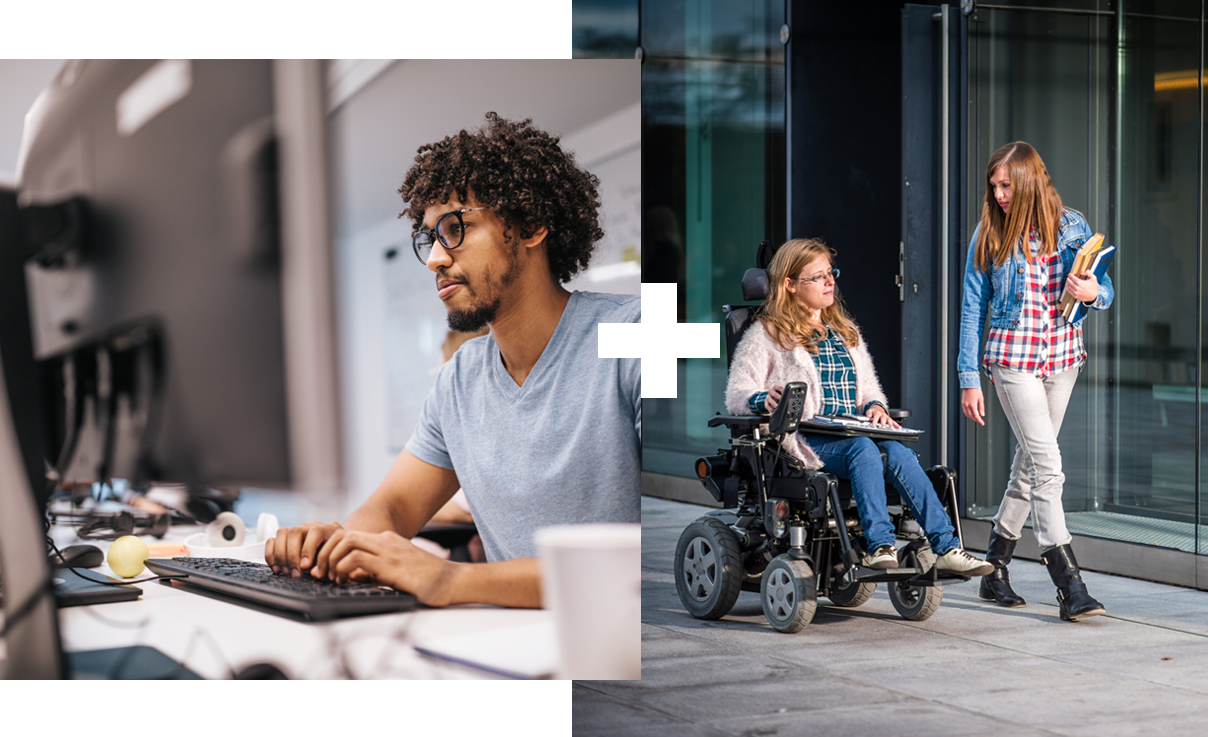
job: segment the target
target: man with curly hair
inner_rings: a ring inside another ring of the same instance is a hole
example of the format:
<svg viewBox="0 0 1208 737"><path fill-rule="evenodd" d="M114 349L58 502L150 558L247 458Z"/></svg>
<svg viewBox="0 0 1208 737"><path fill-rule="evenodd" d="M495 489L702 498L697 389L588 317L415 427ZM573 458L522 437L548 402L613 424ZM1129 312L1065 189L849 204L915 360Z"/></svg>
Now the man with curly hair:
<svg viewBox="0 0 1208 737"><path fill-rule="evenodd" d="M485 126L421 147L399 191L411 221L415 253L433 274L437 296L445 303L450 329L468 332L490 327L489 334L466 342L440 372L413 435L377 490L343 525L312 523L282 530L266 547L266 559L276 572L386 584L416 594L420 601L434 606L466 602L529 607L541 606L540 576L533 535L540 528L556 524L640 522L640 360L598 358L597 324L641 321L639 297L565 290L563 284L585 267L599 238L597 178L579 168L553 137L525 121L514 122L488 112ZM484 564L453 563L422 552L408 541L461 486L465 491L489 561Z"/></svg>

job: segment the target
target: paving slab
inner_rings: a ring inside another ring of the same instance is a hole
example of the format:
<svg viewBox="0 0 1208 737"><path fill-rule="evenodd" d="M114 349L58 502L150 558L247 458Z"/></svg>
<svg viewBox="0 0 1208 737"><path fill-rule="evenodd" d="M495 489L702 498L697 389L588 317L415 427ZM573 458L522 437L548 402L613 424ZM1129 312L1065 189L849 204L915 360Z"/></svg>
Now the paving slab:
<svg viewBox="0 0 1208 737"><path fill-rule="evenodd" d="M1147 647L1134 647L1126 643L1121 643L1121 648L1083 653L1069 653L1062 658L1066 662L1083 666L1083 670L1093 670L1098 673L1114 675L1201 694L1208 694L1208 640L1196 642Z"/></svg>
<svg viewBox="0 0 1208 737"><path fill-rule="evenodd" d="M877 685L862 684L827 673L824 669L812 669L785 663L777 665L769 661L765 672L754 677L719 679L711 683L690 683L679 685L680 679L666 671L660 673L661 684L653 687L635 686L626 687L618 682L598 685L601 692L628 702L701 723L731 720L737 718L757 718L771 714L810 712L831 709L842 703L854 708L876 707L887 703L912 699L908 695Z"/></svg>
<svg viewBox="0 0 1208 737"><path fill-rule="evenodd" d="M992 699L983 694L961 693L943 697L944 703L986 716L991 719L1036 728L1068 733L1094 726L1100 734L1116 725L1146 725L1156 734L1169 733L1161 727L1163 717L1185 714L1189 711L1203 711L1208 704L1208 699L1202 695L1130 679L1118 679L1116 687L1106 687L1102 681L1084 682L1078 680L1061 687L1015 689L995 692Z"/></svg>
<svg viewBox="0 0 1208 737"><path fill-rule="evenodd" d="M1054 588L1043 564L1017 560L1010 565L1013 585L1029 605L1010 610L979 599L977 582L945 585L943 605L924 623L900 619L882 585L861 608L838 608L821 599L813 622L794 636L774 631L764 618L757 593L743 592L731 613L716 621L699 621L685 612L674 586L674 550L680 531L709 508L644 497L642 576L643 679L637 682L577 682L572 690L574 733L637 737L807 735L926 737L993 735L997 737L1155 735L1203 734L1208 720L1208 593L1094 572L1083 572L1090 592L1106 605L1107 614L1072 623L1059 620Z"/></svg>
<svg viewBox="0 0 1208 737"><path fill-rule="evenodd" d="M1064 688L1072 682L1110 690L1119 687L1119 676L1098 671L1080 664L1032 658L1028 656L1007 655L985 659L972 659L962 662L933 663L924 659L906 666L900 663L890 664L878 669L863 669L857 666L845 670L846 676L865 682L892 684L894 689L904 694L927 700L949 701L963 690L987 700L995 698L997 694L1018 691L1045 692Z"/></svg>
<svg viewBox="0 0 1208 737"><path fill-rule="evenodd" d="M778 713L757 718L735 719L705 722L707 726L735 735L775 735L779 737L831 735L874 735L898 737L956 737L998 735L1008 729L1018 729L1022 726L992 718L949 705L925 701L912 701L878 705L874 708L860 708L851 706L801 714Z"/></svg>
<svg viewBox="0 0 1208 737"><path fill-rule="evenodd" d="M573 708L572 729L574 734L654 734L643 730L673 727L674 731L668 733L718 735L718 731L703 727L693 733L691 721L678 718L641 705L627 699L616 698L595 688L607 682L574 682L572 689Z"/></svg>

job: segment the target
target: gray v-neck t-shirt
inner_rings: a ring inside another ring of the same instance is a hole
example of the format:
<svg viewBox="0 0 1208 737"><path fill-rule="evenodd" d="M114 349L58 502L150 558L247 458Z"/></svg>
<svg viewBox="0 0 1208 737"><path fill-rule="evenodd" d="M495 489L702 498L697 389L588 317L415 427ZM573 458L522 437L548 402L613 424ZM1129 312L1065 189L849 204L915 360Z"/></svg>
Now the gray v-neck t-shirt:
<svg viewBox="0 0 1208 737"><path fill-rule="evenodd" d="M422 461L457 472L490 561L537 556L533 535L540 528L561 523L640 523L640 459L641 431L640 359L599 359L597 323L640 323L640 296L573 291L551 339L522 386L518 386L506 370L492 334L467 341L440 371L435 386L425 401L418 426L405 448Z"/></svg>

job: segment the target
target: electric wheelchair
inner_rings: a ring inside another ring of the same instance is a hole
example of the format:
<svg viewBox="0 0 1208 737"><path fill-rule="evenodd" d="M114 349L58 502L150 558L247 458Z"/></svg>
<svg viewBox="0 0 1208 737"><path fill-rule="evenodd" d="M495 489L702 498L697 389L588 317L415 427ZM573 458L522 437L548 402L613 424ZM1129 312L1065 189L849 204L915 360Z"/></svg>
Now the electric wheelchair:
<svg viewBox="0 0 1208 737"><path fill-rule="evenodd" d="M699 619L720 619L734 607L741 591L759 591L765 616L774 629L788 633L800 632L814 617L818 594L840 607L857 607L869 600L879 582L886 584L893 608L907 620L922 621L934 614L943 599L942 581L969 581L969 577L934 568L936 558L921 528L890 484L886 484L891 521L904 545L898 548L899 568L882 571L865 566L864 534L849 483L825 472L809 470L780 446L787 435L797 431L807 386L796 382L784 388L782 400L770 417L718 415L708 420L709 427L726 426L730 431L729 447L696 461L696 475L722 508L699 517L683 531L676 546L674 566L677 592L688 613ZM955 472L937 465L926 471L959 536ZM772 253L766 241L760 248L756 269L749 269L743 278L743 299L760 302L769 294L766 268ZM755 306L725 307L728 362L754 317ZM890 410L895 419L910 415L905 410Z"/></svg>

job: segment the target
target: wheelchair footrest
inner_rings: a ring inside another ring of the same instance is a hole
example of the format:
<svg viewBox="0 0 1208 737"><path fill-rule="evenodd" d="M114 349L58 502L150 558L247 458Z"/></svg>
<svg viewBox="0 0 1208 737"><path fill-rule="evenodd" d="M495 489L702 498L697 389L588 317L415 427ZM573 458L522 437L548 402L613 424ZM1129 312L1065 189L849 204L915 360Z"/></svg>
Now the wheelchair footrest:
<svg viewBox="0 0 1208 737"><path fill-rule="evenodd" d="M954 582L969 582L973 577L952 571L942 571L938 573L938 577L941 581Z"/></svg>
<svg viewBox="0 0 1208 737"><path fill-rule="evenodd" d="M862 567L857 567L854 574L855 580L859 583L873 583L892 582L896 583L906 581L915 586L932 586L944 583L969 582L970 577L952 571L942 571L934 572L930 569L924 570L915 568L877 569Z"/></svg>
<svg viewBox="0 0 1208 737"><path fill-rule="evenodd" d="M855 580L860 583L898 582L923 575L925 571L915 568L875 569L863 567L857 567L854 574Z"/></svg>

